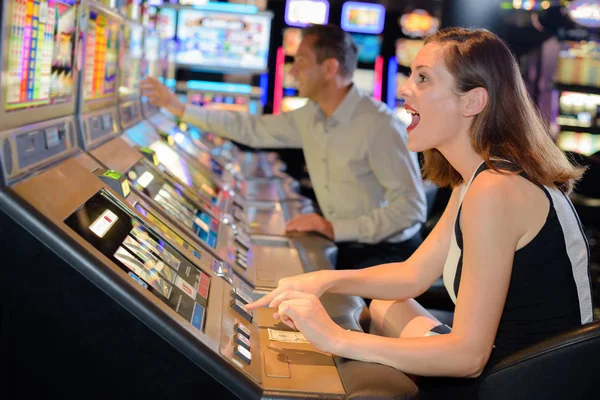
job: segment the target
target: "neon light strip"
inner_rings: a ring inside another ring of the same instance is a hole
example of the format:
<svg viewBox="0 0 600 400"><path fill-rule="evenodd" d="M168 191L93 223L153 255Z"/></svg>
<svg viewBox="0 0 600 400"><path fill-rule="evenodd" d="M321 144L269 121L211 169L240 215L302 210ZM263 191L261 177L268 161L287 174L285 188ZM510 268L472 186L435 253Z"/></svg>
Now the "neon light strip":
<svg viewBox="0 0 600 400"><path fill-rule="evenodd" d="M381 55L376 58L375 64L374 77L374 81L373 98L378 99L376 100L381 100L382 96L383 69L384 59Z"/></svg>
<svg viewBox="0 0 600 400"><path fill-rule="evenodd" d="M259 85L261 89L261 95L260 99L263 106L267 103L268 95L268 84L269 80L268 79L268 73L264 73L260 75L259 81Z"/></svg>
<svg viewBox="0 0 600 400"><path fill-rule="evenodd" d="M394 56L389 59L388 64L387 92L387 104L392 110L395 109L396 101L396 79L398 68L397 58Z"/></svg>
<svg viewBox="0 0 600 400"><path fill-rule="evenodd" d="M189 90L209 91L218 92L233 93L250 94L252 89L251 85L244 84L228 83L218 82L204 81L192 80L187 82L187 86Z"/></svg>
<svg viewBox="0 0 600 400"><path fill-rule="evenodd" d="M278 115L281 111L281 105L283 94L283 79L284 69L285 55L283 47L278 47L276 55L276 65L274 85L273 113L273 114Z"/></svg>

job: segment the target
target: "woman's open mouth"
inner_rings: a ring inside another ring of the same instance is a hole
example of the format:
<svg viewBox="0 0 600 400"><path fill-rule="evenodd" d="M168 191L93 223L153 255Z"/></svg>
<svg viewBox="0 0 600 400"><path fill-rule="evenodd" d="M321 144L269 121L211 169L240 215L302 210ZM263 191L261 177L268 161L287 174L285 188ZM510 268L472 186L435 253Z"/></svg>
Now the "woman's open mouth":
<svg viewBox="0 0 600 400"><path fill-rule="evenodd" d="M420 115L415 109L410 106L406 104L404 106L407 112L411 114L412 118L412 120L410 124L407 128L408 132L412 131L418 124L420 120Z"/></svg>

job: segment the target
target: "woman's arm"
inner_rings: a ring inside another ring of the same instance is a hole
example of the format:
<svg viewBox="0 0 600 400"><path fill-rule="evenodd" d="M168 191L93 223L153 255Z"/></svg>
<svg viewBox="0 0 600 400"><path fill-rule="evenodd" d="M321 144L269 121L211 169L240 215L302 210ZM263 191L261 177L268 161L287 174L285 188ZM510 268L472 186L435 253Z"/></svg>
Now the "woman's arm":
<svg viewBox="0 0 600 400"><path fill-rule="evenodd" d="M318 298L324 291L377 299L399 300L416 297L428 289L434 281L440 277L448 251L453 224L457 213L459 200L459 190L454 190L445 211L433 230L423 243L407 261L399 263L391 263L358 270L351 270L333 271L325 270L284 278L279 281L278 287L257 301L246 305L246 309L251 310L261 307L271 306L279 303L288 297L288 291L297 291L316 295Z"/></svg>
<svg viewBox="0 0 600 400"><path fill-rule="evenodd" d="M344 357L389 365L408 373L426 376L442 376L475 377L481 373L490 356L508 290L514 254L518 242L524 233L524 218L511 194L510 177L489 173L483 173L472 185L463 203L462 226L464 248L462 273L452 332L448 334L430 337L401 339L380 337L356 332L338 331L340 337L331 342L333 347L327 350ZM298 325L293 315L288 315Z"/></svg>
<svg viewBox="0 0 600 400"><path fill-rule="evenodd" d="M363 297L384 300L399 300L417 297L424 292L441 276L448 252L452 232L458 209L460 189L455 189L442 216L430 234L409 259L404 262L385 264L359 270L339 271L332 271L330 281L327 288L327 292L355 295Z"/></svg>

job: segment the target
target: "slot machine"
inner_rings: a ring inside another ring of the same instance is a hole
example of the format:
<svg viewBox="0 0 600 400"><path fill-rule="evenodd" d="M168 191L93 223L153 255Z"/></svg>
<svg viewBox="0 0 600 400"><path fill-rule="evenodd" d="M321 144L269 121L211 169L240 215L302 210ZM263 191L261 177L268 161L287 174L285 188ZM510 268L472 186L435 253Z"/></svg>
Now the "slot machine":
<svg viewBox="0 0 600 400"><path fill-rule="evenodd" d="M385 22L385 6L378 4L349 1L343 4L342 8L340 25L345 31L350 32L353 39L358 49L358 64L353 77L353 82L364 92L378 100L382 100L382 89L384 58L381 53L383 38L382 34Z"/></svg>
<svg viewBox="0 0 600 400"><path fill-rule="evenodd" d="M327 24L329 21L329 14L330 6L327 0L286 0L284 20L287 25L282 32L283 40L282 45L276 50L276 59L274 85L273 114L278 114L282 112L292 111L303 106L307 103L307 99L299 96L295 80L290 72L297 49L302 39L302 34L301 29L311 24Z"/></svg>
<svg viewBox="0 0 600 400"><path fill-rule="evenodd" d="M166 5L160 9L160 15L169 21L163 29L169 31L170 36L176 36L180 47L175 53L171 65L176 66L180 72L188 74L211 74L209 82L193 78L180 83L174 87L184 102L213 108L226 109L257 115L262 114L262 107L266 100L266 93L268 89L268 77L265 72L269 46L271 13L259 12L256 6L236 4L192 4L184 3L176 10ZM285 165L276 158L276 153L260 152L243 152L230 141L222 139L211 132L206 132L184 123L178 123L177 127L189 135L194 143L202 149L210 149L218 160L223 160L223 165L234 165L244 179L262 178L284 178ZM227 81L225 74L234 74L247 80L247 76L262 73L259 87ZM166 131L173 129L174 117L164 114L153 118L153 123ZM284 191L293 192L287 189L294 186L294 182L288 179L284 185ZM212 20L224 22L220 24L197 24L200 20L209 22ZM224 46L215 46L215 41L208 38L217 38ZM223 82L216 81L215 73L221 74Z"/></svg>
<svg viewBox="0 0 600 400"><path fill-rule="evenodd" d="M133 192L123 175L101 168L88 168L99 163L78 147L77 113L86 110L85 126L101 109L98 104L115 101L119 72L113 57L120 51L111 41L124 30L123 16L94 1L48 0L20 0L2 5L3 50L0 101L0 230L2 255L11 262L3 264L0 342L3 392L11 397L48 396L107 398L152 397L185 398L205 393L222 398L307 398L341 399L365 390L379 390L373 381L355 385L365 373L378 377L383 371L378 365L338 361L330 354L319 352L309 343L273 340L268 329L281 330L268 309L250 313L243 311L244 300L234 289L231 270L210 252L183 237L171 237L126 200ZM332 316L345 329L361 330L355 317L364 303L358 298L331 296L323 300ZM85 61L96 67L88 81L74 77ZM85 128L85 133L100 141L111 139L111 134ZM90 47L103 48L91 57ZM400 374L385 379L409 379ZM91 91L80 86L91 83Z"/></svg>
<svg viewBox="0 0 600 400"><path fill-rule="evenodd" d="M218 207L228 200L229 193L217 190L205 173L191 161L189 163L164 141L157 139L146 147L135 146L130 137L153 135L153 128L149 123L140 119L141 106L138 100L140 67L147 64L142 55L143 27L131 21L126 21L108 9L93 8L87 21L88 33L85 43L85 63L82 73L82 90L84 94L80 99L80 140L82 145L103 167L121 175L130 185L135 195L129 198L130 204L163 229L164 233L175 239L186 236L232 266L236 278L241 280L247 292L274 287L283 276L295 275L315 266L302 264L298 254L299 249L289 238L281 237L250 239L241 216L226 213ZM120 83L116 84L116 54L121 54L121 66L136 66L136 69L120 68ZM121 100L119 115L124 131L117 126L115 117L118 101ZM97 66L104 61L104 54L110 55L115 61ZM96 165L85 165L91 171ZM118 41L120 31L125 36ZM102 26L104 30L98 33L98 26ZM107 19L106 15L113 15L114 19ZM286 265L275 269L274 265Z"/></svg>

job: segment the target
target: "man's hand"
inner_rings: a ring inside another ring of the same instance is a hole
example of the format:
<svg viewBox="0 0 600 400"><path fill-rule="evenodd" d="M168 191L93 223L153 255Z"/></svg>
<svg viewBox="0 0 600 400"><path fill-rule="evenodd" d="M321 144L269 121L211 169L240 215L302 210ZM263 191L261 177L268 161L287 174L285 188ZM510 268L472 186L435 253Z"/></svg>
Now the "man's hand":
<svg viewBox="0 0 600 400"><path fill-rule="evenodd" d="M334 233L332 223L315 213L310 214L302 214L291 219L286 226L286 231L289 232L295 231L300 232L317 232L334 241Z"/></svg>
<svg viewBox="0 0 600 400"><path fill-rule="evenodd" d="M169 90L166 86L162 84L154 77L147 77L140 83L141 92L142 96L146 96L151 103L159 107L164 107L171 113L180 118L182 117L185 111L185 105L179 101L177 95Z"/></svg>

